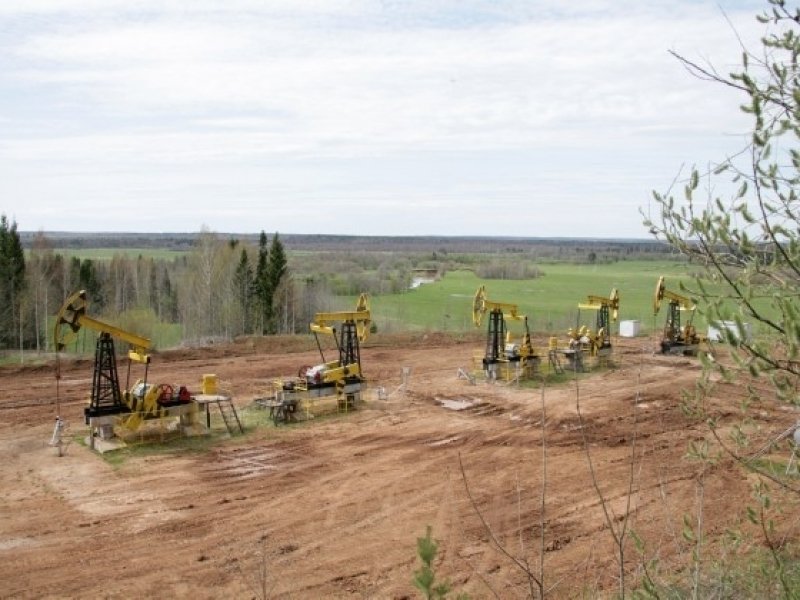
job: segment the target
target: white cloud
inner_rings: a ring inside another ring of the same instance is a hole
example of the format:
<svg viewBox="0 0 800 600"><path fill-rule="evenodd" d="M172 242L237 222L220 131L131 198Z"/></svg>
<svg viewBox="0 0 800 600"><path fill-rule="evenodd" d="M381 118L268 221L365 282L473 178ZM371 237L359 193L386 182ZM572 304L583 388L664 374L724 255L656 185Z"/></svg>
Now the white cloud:
<svg viewBox="0 0 800 600"><path fill-rule="evenodd" d="M24 16L40 14L57 15L136 14L218 14L222 13L239 14L243 13L280 14L355 14L354 11L363 10L363 4L352 0L249 0L175 0L86 0L4 0L0 5L0 15L13 16Z"/></svg>
<svg viewBox="0 0 800 600"><path fill-rule="evenodd" d="M679 166L681 156L713 159L738 140L725 138L748 127L731 92L691 78L667 52L670 48L726 66L740 56L736 38L713 3L621 2L457 2L384 4L376 2L176 2L164 8L158 2L52 2L0 3L0 18L14 25L0 79L0 108L0 156L6 176L24 181L0 184L2 195L13 190L45 203L52 189L30 174L45 166L61 178L74 171L103 179L103 189L119 188L126 200L141 205L156 197L207 199L212 214L215 200L230 192L230 215L241 214L249 206L243 198L271 192L263 172L279 178L286 199L331 198L332 194L315 183L332 181L331 169L314 166L332 161L346 175L338 184L335 199L376 197L375 209L393 210L392 198L447 206L460 200L478 211L488 197L585 197L597 175L591 165L613 173L614 194L646 197L641 171L650 169L654 188ZM745 41L758 39L752 3L727 14ZM61 194L97 196L97 186L86 176ZM464 173L451 157L462 152L479 157ZM245 197L228 178L234 172L251 186ZM192 184L193 179L219 181L212 194ZM425 170L448 172L451 180L440 183ZM359 172L363 162L377 166L375 178ZM24 223L25 213L17 213L23 229L36 229L44 223ZM530 157L533 162L511 161L511 156ZM302 221L287 219L287 232ZM28 18L32 14L50 15L43 21ZM544 186L541 173L555 174ZM415 158L426 152L430 162ZM242 219L240 229L253 225Z"/></svg>

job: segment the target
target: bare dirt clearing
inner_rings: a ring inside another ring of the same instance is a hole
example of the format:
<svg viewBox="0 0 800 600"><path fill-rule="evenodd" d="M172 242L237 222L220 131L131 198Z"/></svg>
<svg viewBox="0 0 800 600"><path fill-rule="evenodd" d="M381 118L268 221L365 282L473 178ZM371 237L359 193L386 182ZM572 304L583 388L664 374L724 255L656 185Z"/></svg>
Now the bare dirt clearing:
<svg viewBox="0 0 800 600"><path fill-rule="evenodd" d="M541 445L541 390L480 383L474 386L456 377L457 368L468 364L475 346L437 338L396 347L366 345L361 356L372 388L362 409L276 429L266 423L242 436L175 451L171 442L132 456L116 467L76 442L61 459L49 446L56 388L53 367L3 367L0 372L3 394L0 404L0 572L4 597L254 597L262 554L265 558L273 598L416 597L410 581L416 567L415 541L429 523L441 545L437 572L474 597L525 597L528 587L518 570L494 549L468 498L459 466L460 455L473 497L496 536L516 554L536 563L540 541ZM625 513L633 439L637 440L632 525L666 565L686 555L680 533L683 514L694 510L695 470L683 459L689 441L704 436L704 426L686 420L679 407L681 389L691 389L700 369L696 360L652 355L653 340L635 339L617 343L615 367L579 378L579 392L589 445L600 485L616 516ZM589 474L576 409L575 382L545 388L548 468L545 521L546 576L555 596L568 597L603 589L615 591L613 548ZM296 373L299 365L318 363L315 351L285 352L233 345L155 355L149 379L198 385L202 374L215 372L241 408L266 393L271 377ZM705 533L713 537L737 519L750 493L748 481L724 460L705 477ZM59 394L71 437L84 432L82 409L91 384L91 362L64 362ZM793 417L775 407L760 413L766 434L786 429ZM375 387L398 388L403 365L412 367L408 389L377 401ZM714 400L737 410L731 396Z"/></svg>

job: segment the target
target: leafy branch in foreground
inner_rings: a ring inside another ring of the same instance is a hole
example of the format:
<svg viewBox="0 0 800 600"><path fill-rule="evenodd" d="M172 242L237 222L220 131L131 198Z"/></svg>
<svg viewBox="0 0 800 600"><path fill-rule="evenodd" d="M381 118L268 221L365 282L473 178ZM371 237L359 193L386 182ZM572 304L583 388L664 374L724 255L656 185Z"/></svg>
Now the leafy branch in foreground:
<svg viewBox="0 0 800 600"><path fill-rule="evenodd" d="M707 421L709 432L708 440L758 478L755 509L747 507L746 514L762 538L781 586L778 593L789 599L795 597L789 580L784 547L776 543L778 526L794 527L769 516L770 511L785 515L796 512L800 489L792 483L793 474L764 469L750 454L755 435L769 434L756 427L757 413L752 404L756 400L764 407L784 404L783 408L800 406L800 156L800 8L782 0L767 0L768 8L757 18L767 29L756 52L743 46L741 67L727 75L672 52L690 74L741 95L741 110L752 119L752 127L742 149L702 173L693 167L680 195L673 193L674 182L665 193L654 192L657 214L644 216L651 233L700 267L690 290L707 321L721 332L730 351L724 360L705 358L693 403L685 407L695 416ZM737 422L731 422L730 395L714 404L707 401L721 385L736 384L737 395L744 394ZM772 452L779 440L773 435L765 448ZM693 595L699 593L699 576L694 576ZM763 481L769 480L778 487L769 490ZM726 177L730 183L716 184Z"/></svg>
<svg viewBox="0 0 800 600"><path fill-rule="evenodd" d="M729 348L729 360L704 360L704 377L698 385L697 408L714 387L710 375L715 372L723 382L743 382L749 399L764 399L764 390L751 385L754 380L765 379L778 402L800 407L800 195L800 62L800 9L788 7L784 0L768 0L771 9L758 18L771 28L763 38L761 55L744 49L741 69L726 76L674 54L690 72L704 80L726 85L744 95L742 110L753 118L752 132L745 150L719 164L707 174L711 191L711 180L728 173L733 187L728 199L710 194L702 202L698 197L701 175L693 168L679 201L671 192L654 194L660 212L657 217L646 216L645 223L653 234L703 268L695 277L692 291L708 322L721 331ZM742 448L748 443L743 428L736 428L737 444ZM714 418L703 409L697 415L709 419L716 438ZM742 415L750 416L746 401L742 406ZM755 324L755 336L749 325Z"/></svg>
<svg viewBox="0 0 800 600"><path fill-rule="evenodd" d="M659 215L645 215L645 224L656 237L705 268L695 279L692 293L698 298L709 323L718 327L734 350L731 354L737 371L755 376L767 375L781 400L797 405L797 378L800 374L800 314L797 306L800 295L800 152L800 70L797 63L800 52L800 21L797 9L789 9L783 0L769 0L772 10L759 18L775 28L763 38L763 55L744 50L742 68L726 77L673 53L690 72L706 80L731 87L746 97L741 109L753 118L753 130L744 150L716 165L704 176L694 167L684 187L681 201L671 191L654 193ZM712 196L710 181L727 173L732 185L729 197ZM756 322L761 335L751 338L746 324ZM708 177L708 198L698 192L702 178Z"/></svg>

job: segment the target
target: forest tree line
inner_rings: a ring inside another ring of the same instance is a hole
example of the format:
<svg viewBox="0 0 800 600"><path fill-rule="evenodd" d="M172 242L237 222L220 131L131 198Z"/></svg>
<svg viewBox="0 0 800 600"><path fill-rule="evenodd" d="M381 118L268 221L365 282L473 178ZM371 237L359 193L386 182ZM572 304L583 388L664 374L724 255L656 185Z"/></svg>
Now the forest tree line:
<svg viewBox="0 0 800 600"><path fill-rule="evenodd" d="M176 258L167 260L118 253L110 260L95 260L57 253L46 235L39 233L32 239L27 254L23 250L16 224L11 222L3 215L0 219L0 276L4 282L0 315L0 349L51 350L53 318L65 300L76 291L86 290L89 302L88 313L137 334L152 337L159 324L178 324L182 341L205 341L216 338L229 339L242 334L270 334L306 331L314 313L329 305L332 297L323 284L312 280L298 281L289 270L286 252L277 232L270 239L263 231L256 245L243 243L235 238L223 239L214 232L204 230L195 239L190 251Z"/></svg>
<svg viewBox="0 0 800 600"><path fill-rule="evenodd" d="M288 236L296 246L290 255L282 235L232 236L205 230L194 234L121 234L118 241L145 247L146 240L180 244L184 251L171 258L151 258L121 250L108 259L81 258L59 248L81 246L87 248L109 238L110 234L85 234L81 243L78 234L19 233L16 225L3 216L0 221L0 276L3 282L0 312L0 349L51 350L53 317L69 295L82 289L88 292L90 314L130 331L155 339L157 331L165 325L180 329L172 338L189 343L251 335L306 332L315 312L343 309L339 296L396 294L409 289L414 268L435 271L442 275L451 270L470 269L483 279L529 279L542 275L537 263L552 261L596 263L627 259L664 258L663 247L640 241L555 240L527 240L475 238L417 238L417 248L406 238L344 238L340 236Z"/></svg>
<svg viewBox="0 0 800 600"><path fill-rule="evenodd" d="M121 250L108 259L83 258L55 250L53 238L41 232L23 238L15 225L2 216L0 223L0 277L11 285L4 286L0 316L0 350L21 350L52 351L54 317L68 296L82 289L88 293L88 314L137 334L155 339L160 326L173 325L180 327L179 340L188 344L231 339L236 336L305 333L316 312L343 308L336 296L393 293L408 289L415 261L424 259L379 252L298 253L291 263L281 237L276 233L270 238L262 231L256 242L247 242L206 230L192 236L191 249L172 258L145 257Z"/></svg>

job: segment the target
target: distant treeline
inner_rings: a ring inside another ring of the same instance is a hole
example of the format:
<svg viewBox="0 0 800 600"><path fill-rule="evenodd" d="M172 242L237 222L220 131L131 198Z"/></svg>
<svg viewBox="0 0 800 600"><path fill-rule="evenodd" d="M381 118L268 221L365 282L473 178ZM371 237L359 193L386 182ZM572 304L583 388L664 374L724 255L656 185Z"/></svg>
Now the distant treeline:
<svg viewBox="0 0 800 600"><path fill-rule="evenodd" d="M670 246L659 241L624 239L544 238L446 236L354 236L311 234L282 234L281 239L287 251L307 251L330 252L352 251L420 253L429 253L436 256L454 254L526 254L547 259L568 259L582 256L588 263L591 256L598 261L649 257L661 259L672 252ZM54 248L84 249L93 248L156 248L174 250L191 250L197 243L200 233L191 233L27 232L23 231L19 233L23 248L31 248L37 235L43 234ZM217 233L219 239L232 239L255 246L259 240L259 234Z"/></svg>

